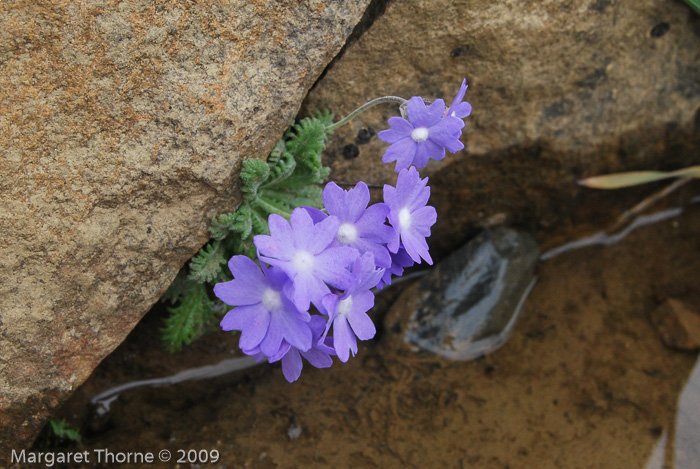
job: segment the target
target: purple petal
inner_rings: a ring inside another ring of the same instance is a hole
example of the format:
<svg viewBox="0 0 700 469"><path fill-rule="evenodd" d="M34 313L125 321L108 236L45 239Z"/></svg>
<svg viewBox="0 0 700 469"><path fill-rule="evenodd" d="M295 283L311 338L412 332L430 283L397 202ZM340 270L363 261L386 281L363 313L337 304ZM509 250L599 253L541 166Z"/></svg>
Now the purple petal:
<svg viewBox="0 0 700 469"><path fill-rule="evenodd" d="M265 285L264 281L258 283L241 276L240 280L236 279L226 282L216 284L213 289L215 296L225 303L232 306L249 305L260 303Z"/></svg>
<svg viewBox="0 0 700 469"><path fill-rule="evenodd" d="M334 333L333 336L333 342L338 358L343 362L347 362L352 351L353 357L357 352L357 344L355 336L350 329L346 319L344 316L338 316L333 322Z"/></svg>
<svg viewBox="0 0 700 469"><path fill-rule="evenodd" d="M286 283L290 281L288 274L284 270L276 266L265 268L264 272L266 281L269 286L276 290L281 291Z"/></svg>
<svg viewBox="0 0 700 469"><path fill-rule="evenodd" d="M229 268L234 277L253 277L255 281L260 282L263 280L260 268L255 262L246 256L240 255L232 257L228 263Z"/></svg>
<svg viewBox="0 0 700 469"><path fill-rule="evenodd" d="M438 161L443 159L445 156L445 148L439 145L430 138L424 142L427 154L428 154L430 159L433 159Z"/></svg>
<svg viewBox="0 0 700 469"><path fill-rule="evenodd" d="M347 269L359 255L358 249L343 246L341 247L335 247L327 249L316 257L315 272L323 281L336 288L341 289L345 289L352 281L352 276Z"/></svg>
<svg viewBox="0 0 700 469"><path fill-rule="evenodd" d="M450 106L449 110L451 110L462 102L463 99L467 90L468 86L466 82L466 77L463 81L457 94Z"/></svg>
<svg viewBox="0 0 700 469"><path fill-rule="evenodd" d="M359 239L353 246L362 254L369 252L373 254L377 266L387 268L391 267L391 258L388 249L382 244L364 239ZM385 227L389 229L390 236L389 241L393 238L394 233L394 229L388 226Z"/></svg>
<svg viewBox="0 0 700 469"><path fill-rule="evenodd" d="M402 117L396 116L389 118L388 122L391 128L392 129L381 131L377 134L379 139L387 143L392 144L404 138L410 138L411 133L414 129L414 126Z"/></svg>
<svg viewBox="0 0 700 469"><path fill-rule="evenodd" d="M428 247L424 237L415 234L410 230L406 230L401 233L401 240L409 256L417 263L421 263L421 257L429 264L432 265L433 263L428 251Z"/></svg>
<svg viewBox="0 0 700 469"><path fill-rule="evenodd" d="M313 339L316 342L322 335L326 325L326 320L324 317L317 315L312 315L309 320L309 326L311 330Z"/></svg>
<svg viewBox="0 0 700 469"><path fill-rule="evenodd" d="M324 188L322 197L324 206L328 214L337 216L342 220L344 220L343 216L345 203L345 191L333 182L329 182Z"/></svg>
<svg viewBox="0 0 700 469"><path fill-rule="evenodd" d="M348 321L358 339L363 340L370 340L376 335L376 329L372 321L367 314L363 312L363 313L348 314Z"/></svg>
<svg viewBox="0 0 700 469"><path fill-rule="evenodd" d="M454 116L462 119L467 117L471 114L472 110L472 105L468 102L463 102L456 106L448 115Z"/></svg>
<svg viewBox="0 0 700 469"><path fill-rule="evenodd" d="M303 367L301 357L298 351L292 348L281 360L283 374L287 381L291 383L296 381L299 377Z"/></svg>
<svg viewBox="0 0 700 469"><path fill-rule="evenodd" d="M274 320L278 322L283 331L283 338L294 347L302 351L306 351L310 349L312 344L312 334L308 323L301 320L291 312L282 311L282 312L275 313L271 321Z"/></svg>
<svg viewBox="0 0 700 469"><path fill-rule="evenodd" d="M294 246L298 249L306 251L313 251L315 248L314 231L315 226L311 217L307 211L301 208L295 208L290 217L290 223L293 236Z"/></svg>
<svg viewBox="0 0 700 469"><path fill-rule="evenodd" d="M450 116L454 116L462 119L470 115L472 108L469 102L462 102L468 87L466 83L466 79L464 79L456 96L446 114L446 115Z"/></svg>
<svg viewBox="0 0 700 469"><path fill-rule="evenodd" d="M280 348L277 353L270 357L267 357L269 363L273 363L278 361L282 359L288 352L291 348L290 344L284 340L283 340L281 344ZM260 352L263 357L265 355Z"/></svg>
<svg viewBox="0 0 700 469"><path fill-rule="evenodd" d="M332 366L333 362L328 353L325 353L317 348L313 348L306 352L301 352L302 356L313 366L317 368L328 368Z"/></svg>
<svg viewBox="0 0 700 469"><path fill-rule="evenodd" d="M261 256L272 258L279 259L289 259L289 254L292 249L293 251L293 246L291 242L291 238L288 240L282 240L266 235L254 235L254 244L257 248Z"/></svg>
<svg viewBox="0 0 700 469"><path fill-rule="evenodd" d="M424 125L423 120L427 113L427 109L425 103L421 97L412 97L408 102L406 107L409 121L414 127L419 127Z"/></svg>
<svg viewBox="0 0 700 469"><path fill-rule="evenodd" d="M404 205L408 201L412 200L427 186L428 178L421 179L416 167L412 167L405 170L401 171L397 179L396 190L396 199L400 205ZM401 208L391 204L390 205L392 209Z"/></svg>
<svg viewBox="0 0 700 469"><path fill-rule="evenodd" d="M326 311L329 316L329 318L325 326L325 328L320 340L323 341L326 337L330 329L333 324L333 321L337 314L336 308L338 300L338 296L335 294L329 294L322 299L322 303L323 307Z"/></svg>
<svg viewBox="0 0 700 469"><path fill-rule="evenodd" d="M397 193L396 188L387 184L385 184L383 188L383 196L385 204L389 206L390 208L395 206L398 202Z"/></svg>
<svg viewBox="0 0 700 469"><path fill-rule="evenodd" d="M411 212L413 212L426 205L430 197L431 191L431 187L424 187L412 192L410 199L406 200L407 206Z"/></svg>
<svg viewBox="0 0 700 469"><path fill-rule="evenodd" d="M417 145L416 153L414 157L413 164L416 168L424 168L427 164L431 156L431 151L435 148L430 145L430 140L425 141L418 144Z"/></svg>
<svg viewBox="0 0 700 469"><path fill-rule="evenodd" d="M445 104L442 99L438 99L431 103L428 107L420 125L412 121L411 122L415 126L419 126L432 127L441 120L443 115L445 112Z"/></svg>
<svg viewBox="0 0 700 469"><path fill-rule="evenodd" d="M433 142L440 147L448 149L452 154L464 148L464 146L458 138L454 138L456 133L457 135L464 126L464 122L462 120L455 117L447 116L441 122L430 129L429 134L429 140Z"/></svg>
<svg viewBox="0 0 700 469"><path fill-rule="evenodd" d="M328 215L322 211L316 208L312 207L301 207L308 212L315 225L316 224L324 220Z"/></svg>
<svg viewBox="0 0 700 469"><path fill-rule="evenodd" d="M354 223L361 217L368 205L370 200L370 194L368 186L362 180L356 184L356 186L347 192L345 208L346 213L345 217L341 217L342 220Z"/></svg>
<svg viewBox="0 0 700 469"><path fill-rule="evenodd" d="M298 274L295 278L291 286L285 286L285 292L293 301L297 308L301 311L308 311L311 302L319 302L326 295L330 293L330 290L323 280L312 273L306 273L304 274Z"/></svg>
<svg viewBox="0 0 700 469"><path fill-rule="evenodd" d="M416 143L410 138L396 142L389 147L388 147L383 156L382 161L387 164L396 161L396 166L395 171L397 172L410 166L414 158L417 148Z"/></svg>
<svg viewBox="0 0 700 469"><path fill-rule="evenodd" d="M260 348L262 353L269 357L274 356L279 351L284 335L283 325L278 321L271 320L267 333L260 343Z"/></svg>
<svg viewBox="0 0 700 469"><path fill-rule="evenodd" d="M430 235L430 227L435 224L437 217L437 213L435 208L431 206L424 206L411 213L413 223L411 227L426 237Z"/></svg>
<svg viewBox="0 0 700 469"><path fill-rule="evenodd" d="M222 330L227 331L236 330L241 331L241 336L239 342L240 349L251 349L259 345L267 333L270 321L270 313L260 304L248 306L240 306L230 311L225 315L220 324Z"/></svg>
<svg viewBox="0 0 700 469"><path fill-rule="evenodd" d="M317 255L327 248L337 235L340 224L340 220L334 216L329 216L315 225L310 238L305 242L308 246L308 249L311 254Z"/></svg>
<svg viewBox="0 0 700 469"><path fill-rule="evenodd" d="M271 214L268 218L268 225L271 237L277 241L279 251L289 251L293 245L293 233L288 220L277 214Z"/></svg>
<svg viewBox="0 0 700 469"><path fill-rule="evenodd" d="M261 297L266 286L265 279L261 271L259 266L248 257L239 255L232 257L228 264L230 269L234 276L234 280L216 284L214 288L215 295L222 301L227 304L234 306L255 304L261 302Z"/></svg>
<svg viewBox="0 0 700 469"><path fill-rule="evenodd" d="M384 224L391 207L384 203L377 203L368 207L360 217L355 221L355 225L362 237L370 237L380 242L386 242L383 241L387 234L382 234L382 229L376 229L379 227L385 226Z"/></svg>

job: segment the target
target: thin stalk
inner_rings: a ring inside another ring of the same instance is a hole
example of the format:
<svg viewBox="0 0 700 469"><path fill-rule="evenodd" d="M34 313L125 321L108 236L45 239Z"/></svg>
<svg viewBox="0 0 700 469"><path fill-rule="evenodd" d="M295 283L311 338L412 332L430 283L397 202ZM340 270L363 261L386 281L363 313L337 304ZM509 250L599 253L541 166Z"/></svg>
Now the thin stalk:
<svg viewBox="0 0 700 469"><path fill-rule="evenodd" d="M634 217L635 217L649 206L660 200L679 188L691 181L694 178L688 177L678 179L668 186L646 198L636 205L619 216L615 223L605 232L609 233L613 233L625 225Z"/></svg>
<svg viewBox="0 0 700 469"><path fill-rule="evenodd" d="M341 120L327 127L326 128L326 132L331 132L335 130L375 105L389 102L393 102L403 106L408 101L400 97L392 96L384 96L370 101L367 103L361 106Z"/></svg>

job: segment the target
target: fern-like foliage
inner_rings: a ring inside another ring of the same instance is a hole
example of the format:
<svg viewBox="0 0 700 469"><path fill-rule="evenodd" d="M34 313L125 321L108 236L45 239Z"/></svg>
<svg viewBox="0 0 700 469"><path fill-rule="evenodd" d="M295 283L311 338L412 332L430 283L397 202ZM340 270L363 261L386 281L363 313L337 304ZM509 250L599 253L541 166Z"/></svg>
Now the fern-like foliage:
<svg viewBox="0 0 700 469"><path fill-rule="evenodd" d="M179 274L163 298L178 306L169 308L170 315L163 330L163 341L170 350L179 350L182 346L190 343L206 331L208 326L218 318L218 311L226 311L225 307L216 300L212 300L209 293L215 283L231 280L225 265L232 256L241 254L257 260L253 237L259 234L269 234L267 219L273 213L289 218L294 209L301 206L322 207L322 190L320 185L329 173L329 168L322 166L321 159L329 133L327 129L332 123L332 114L326 112L302 120L288 129L265 161L258 159L244 160L240 175L242 184L243 201L236 211L219 215L212 220L210 231L212 240L199 251Z"/></svg>
<svg viewBox="0 0 700 469"><path fill-rule="evenodd" d="M188 345L194 340L203 334L216 316L218 311L208 294L209 289L205 284L189 281L186 286L177 306L168 309L170 316L166 319L161 338L170 352L179 351L183 345Z"/></svg>

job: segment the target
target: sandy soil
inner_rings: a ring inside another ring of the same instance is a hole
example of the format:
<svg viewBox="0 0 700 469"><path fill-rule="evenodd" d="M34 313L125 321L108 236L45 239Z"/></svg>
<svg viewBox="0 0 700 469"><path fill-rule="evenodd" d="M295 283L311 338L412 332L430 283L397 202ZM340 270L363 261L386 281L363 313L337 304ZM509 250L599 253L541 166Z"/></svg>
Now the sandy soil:
<svg viewBox="0 0 700 469"><path fill-rule="evenodd" d="M700 207L692 207L678 218L638 230L617 245L576 250L540 264L538 280L512 338L501 350L472 362L451 362L425 354L412 354L392 347L382 337L361 346L359 355L345 365L339 362L326 371L306 366L298 383L287 384L278 366L263 365L244 372L196 383L126 392L113 404L109 423L89 429L87 403L96 393L122 382L174 373L184 368L213 363L231 356L237 340L219 332L208 336L187 351L171 356L161 350L156 337L163 311L154 310L67 403L59 414L74 424L83 424L84 442L66 450L157 451L168 449L177 460L177 450L219 450L219 463L200 467L286 468L291 467L441 468L464 467L493 468L626 468L685 467L700 458L700 406L683 411L683 426L676 425L678 398L696 362L698 354L667 349L649 320L648 313L669 297L678 298L700 311ZM572 239L587 231L579 226L576 232L558 233L557 240ZM700 378L690 389L691 400L699 402ZM379 300L385 306L399 292L395 290ZM172 461L147 467L176 467ZM545 249L555 241L545 241Z"/></svg>

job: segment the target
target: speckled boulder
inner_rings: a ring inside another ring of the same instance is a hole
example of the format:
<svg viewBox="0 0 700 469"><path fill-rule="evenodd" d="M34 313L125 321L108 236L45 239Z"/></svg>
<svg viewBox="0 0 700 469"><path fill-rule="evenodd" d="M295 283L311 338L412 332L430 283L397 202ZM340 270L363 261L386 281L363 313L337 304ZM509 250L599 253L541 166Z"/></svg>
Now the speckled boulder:
<svg viewBox="0 0 700 469"><path fill-rule="evenodd" d="M369 0L284 2L263 0L250 2L210 1L77 1L47 2L12 0L0 2L0 255L0 459L31 441L52 409L89 375L98 362L118 345L169 284L181 266L208 238L208 224L213 215L236 207L236 179L243 158L265 157L296 114L304 95L345 42L362 15Z"/></svg>
<svg viewBox="0 0 700 469"><path fill-rule="evenodd" d="M637 169L670 169L696 164L700 140L700 16L682 1L656 0L510 1L468 0L396 0L385 4L385 12L359 40L348 47L304 102L308 111L327 108L344 115L373 97L388 95L444 98L449 106L465 76L470 84L465 98L474 106L462 136L466 149L439 162L431 162L421 173L431 177L432 199L439 215L430 244L442 256L459 246L483 226L503 221L530 227L536 234L570 224L573 218L613 217L641 197L624 197L631 192L601 194L576 186L577 179L607 172ZM381 165L380 159L387 146L375 134L388 127L386 120L399 112L396 106L387 104L372 109L336 133L326 157L334 172L350 183L360 179L379 187L395 181L394 165ZM587 214L579 209L593 199L597 203Z"/></svg>

